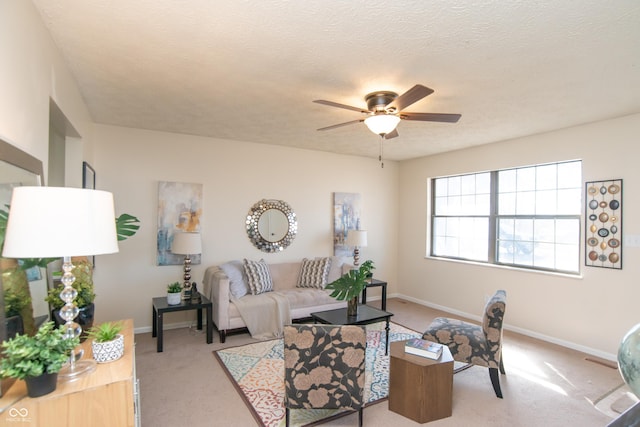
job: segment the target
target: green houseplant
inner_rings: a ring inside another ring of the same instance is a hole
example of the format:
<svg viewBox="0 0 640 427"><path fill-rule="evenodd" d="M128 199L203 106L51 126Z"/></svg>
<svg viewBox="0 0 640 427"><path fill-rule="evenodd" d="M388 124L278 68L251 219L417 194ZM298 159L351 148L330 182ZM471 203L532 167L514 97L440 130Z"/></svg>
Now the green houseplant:
<svg viewBox="0 0 640 427"><path fill-rule="evenodd" d="M70 353L79 343L79 338L66 338L64 331L55 327L54 322L45 322L33 336L19 334L15 337L2 343L3 357L0 361L0 377L22 379L26 381L28 394L31 398L43 395L55 390L58 372L69 358ZM39 387L41 381L45 383L43 387Z"/></svg>
<svg viewBox="0 0 640 427"><path fill-rule="evenodd" d="M325 287L327 289L331 289L334 291L329 295L339 300L346 300L348 304L347 309L348 316L353 316L357 315L358 298L360 294L366 286L366 280L371 277L372 272L375 268L372 260L367 260L356 269L353 269Z"/></svg>
<svg viewBox="0 0 640 427"><path fill-rule="evenodd" d="M167 303L170 305L176 305L180 304L181 300L182 287L179 282L173 282L167 286Z"/></svg>
<svg viewBox="0 0 640 427"><path fill-rule="evenodd" d="M92 339L92 346L93 358L99 363L104 363L114 361L120 359L124 353L124 337L121 333L123 326L122 322L106 322L92 327L88 332L88 337Z"/></svg>

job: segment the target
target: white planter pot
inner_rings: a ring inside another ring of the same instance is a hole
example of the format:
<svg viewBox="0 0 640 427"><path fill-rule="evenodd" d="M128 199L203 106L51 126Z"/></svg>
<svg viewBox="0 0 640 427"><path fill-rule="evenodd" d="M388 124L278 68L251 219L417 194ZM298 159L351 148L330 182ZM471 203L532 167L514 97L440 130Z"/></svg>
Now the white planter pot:
<svg viewBox="0 0 640 427"><path fill-rule="evenodd" d="M168 293L167 296L167 303L170 305L179 305L181 302L181 298L182 294L181 292L179 293Z"/></svg>
<svg viewBox="0 0 640 427"><path fill-rule="evenodd" d="M92 341L92 346L93 358L99 363L105 363L117 360L123 356L124 352L124 337L122 334L118 334L114 340L105 342L100 342Z"/></svg>

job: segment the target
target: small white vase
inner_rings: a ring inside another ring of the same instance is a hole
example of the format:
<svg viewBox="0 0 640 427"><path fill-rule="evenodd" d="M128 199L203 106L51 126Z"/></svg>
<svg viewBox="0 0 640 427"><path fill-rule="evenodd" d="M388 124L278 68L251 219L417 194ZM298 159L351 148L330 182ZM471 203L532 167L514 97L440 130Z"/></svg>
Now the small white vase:
<svg viewBox="0 0 640 427"><path fill-rule="evenodd" d="M181 302L181 297L182 293L181 292L179 293L168 293L167 296L167 301L168 305L179 305Z"/></svg>
<svg viewBox="0 0 640 427"><path fill-rule="evenodd" d="M123 356L124 352L124 337L122 334L118 334L116 338L113 340L105 342L100 342L92 341L92 346L93 358L99 363L105 363L117 360Z"/></svg>

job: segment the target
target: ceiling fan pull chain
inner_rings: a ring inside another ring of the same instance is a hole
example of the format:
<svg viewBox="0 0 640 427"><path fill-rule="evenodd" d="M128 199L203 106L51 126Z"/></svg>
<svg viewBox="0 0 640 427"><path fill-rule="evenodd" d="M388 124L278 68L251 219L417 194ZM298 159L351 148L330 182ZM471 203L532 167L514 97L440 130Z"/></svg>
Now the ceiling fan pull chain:
<svg viewBox="0 0 640 427"><path fill-rule="evenodd" d="M384 168L383 155L383 147L384 135L380 135L381 137L380 141L379 160L381 164L381 168Z"/></svg>

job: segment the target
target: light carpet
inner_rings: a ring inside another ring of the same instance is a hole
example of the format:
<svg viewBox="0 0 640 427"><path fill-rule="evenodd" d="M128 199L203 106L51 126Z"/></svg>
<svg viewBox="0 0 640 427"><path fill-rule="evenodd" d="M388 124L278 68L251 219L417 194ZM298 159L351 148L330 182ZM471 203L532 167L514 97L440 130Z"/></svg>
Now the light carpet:
<svg viewBox="0 0 640 427"><path fill-rule="evenodd" d="M285 392L284 381L283 339L278 339L219 350L214 354L245 401L260 425L266 427L277 427L285 425L285 410L283 405ZM385 322L367 325L367 341L365 391L365 400L369 405L378 402L388 397L389 367L389 356L385 355ZM352 412L343 410L292 410L291 415L290 426L308 426L321 423ZM399 341L421 336L422 334L391 322L389 338L390 342Z"/></svg>

